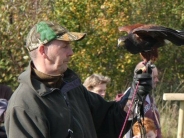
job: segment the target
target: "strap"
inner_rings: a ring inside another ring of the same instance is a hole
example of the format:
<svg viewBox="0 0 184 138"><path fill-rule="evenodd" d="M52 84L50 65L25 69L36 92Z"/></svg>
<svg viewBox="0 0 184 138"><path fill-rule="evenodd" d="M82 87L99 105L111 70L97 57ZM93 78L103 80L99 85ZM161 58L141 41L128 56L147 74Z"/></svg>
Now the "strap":
<svg viewBox="0 0 184 138"><path fill-rule="evenodd" d="M153 112L155 118L158 128L160 128L160 123L157 115L155 111L156 105L154 99L155 98L152 98L149 94L149 96L151 103L151 108ZM152 96L154 97L153 94Z"/></svg>
<svg viewBox="0 0 184 138"><path fill-rule="evenodd" d="M146 131L144 125L141 121L141 120L142 119L138 120L139 125L140 124L139 128L140 130L141 138L146 138ZM143 117L143 121L144 123L144 119Z"/></svg>
<svg viewBox="0 0 184 138"><path fill-rule="evenodd" d="M67 92L62 92L61 90L61 94L63 94L63 96L67 105L68 109L69 107L70 112L70 116L71 120L70 127L68 130L68 136L65 138L73 138L73 132L72 127L73 129L72 125L73 127L73 120L71 107L69 102L67 98Z"/></svg>

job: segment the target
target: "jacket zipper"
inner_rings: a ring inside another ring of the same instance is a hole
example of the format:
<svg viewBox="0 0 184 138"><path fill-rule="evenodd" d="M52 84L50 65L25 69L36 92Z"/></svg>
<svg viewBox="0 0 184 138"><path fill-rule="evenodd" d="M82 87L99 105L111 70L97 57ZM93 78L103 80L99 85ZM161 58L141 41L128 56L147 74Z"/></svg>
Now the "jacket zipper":
<svg viewBox="0 0 184 138"><path fill-rule="evenodd" d="M83 138L84 138L84 133L82 129L80 124L77 119L73 116L73 118L81 130L83 135Z"/></svg>
<svg viewBox="0 0 184 138"><path fill-rule="evenodd" d="M69 107L69 103L68 102L65 94L63 94L65 101L65 102L67 106L68 107Z"/></svg>
<svg viewBox="0 0 184 138"><path fill-rule="evenodd" d="M74 122L74 120L79 127L83 135L83 137L82 138L84 138L84 133L79 122L78 122L78 120L72 115L72 113L71 113L71 116L72 116ZM63 93L63 97L64 97L65 101L66 102L68 108L69 107L70 111L71 112L71 110L69 106L69 103L67 99L66 93ZM73 130L69 129L70 130L70 133L73 133ZM71 120L72 121L72 120ZM71 122L72 123L72 122ZM71 134L72 135L72 134ZM72 137L71 138L72 138Z"/></svg>

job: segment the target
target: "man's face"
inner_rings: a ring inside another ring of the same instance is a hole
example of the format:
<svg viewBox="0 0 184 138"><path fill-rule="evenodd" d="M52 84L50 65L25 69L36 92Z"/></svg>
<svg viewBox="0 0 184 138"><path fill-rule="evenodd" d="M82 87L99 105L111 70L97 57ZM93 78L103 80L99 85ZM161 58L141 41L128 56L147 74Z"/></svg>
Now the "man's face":
<svg viewBox="0 0 184 138"><path fill-rule="evenodd" d="M153 88L156 88L157 83L159 82L158 75L158 71L156 67L152 69L152 78Z"/></svg>
<svg viewBox="0 0 184 138"><path fill-rule="evenodd" d="M66 71L68 67L68 63L70 60L70 58L73 54L73 52L69 42L62 41L58 40L53 40L54 41L50 42L50 45L49 46L45 46L45 51L47 54L47 56L48 62L46 62L50 65L45 65L49 68L49 72L52 74L62 74Z"/></svg>
<svg viewBox="0 0 184 138"><path fill-rule="evenodd" d="M94 87L91 91L98 94L104 98L106 93L106 84L98 84L98 85Z"/></svg>

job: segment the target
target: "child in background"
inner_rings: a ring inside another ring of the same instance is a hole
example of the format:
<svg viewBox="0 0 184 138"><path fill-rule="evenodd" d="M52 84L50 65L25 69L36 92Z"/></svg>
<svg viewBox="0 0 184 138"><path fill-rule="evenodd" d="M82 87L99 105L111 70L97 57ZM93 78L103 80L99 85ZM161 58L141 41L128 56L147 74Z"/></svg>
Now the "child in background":
<svg viewBox="0 0 184 138"><path fill-rule="evenodd" d="M92 74L91 76L87 77L83 84L86 88L87 90L98 94L102 97L104 98L106 94L107 85L109 84L111 80L108 76L104 76L100 74Z"/></svg>

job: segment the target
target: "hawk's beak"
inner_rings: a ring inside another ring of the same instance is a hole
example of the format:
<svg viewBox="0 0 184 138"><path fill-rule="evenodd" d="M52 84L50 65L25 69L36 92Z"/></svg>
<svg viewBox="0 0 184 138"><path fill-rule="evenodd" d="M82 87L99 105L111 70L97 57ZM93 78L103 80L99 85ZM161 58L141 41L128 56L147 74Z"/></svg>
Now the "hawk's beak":
<svg viewBox="0 0 184 138"><path fill-rule="evenodd" d="M123 47L125 43L124 42L120 37L118 40L118 45L116 46L120 47Z"/></svg>

